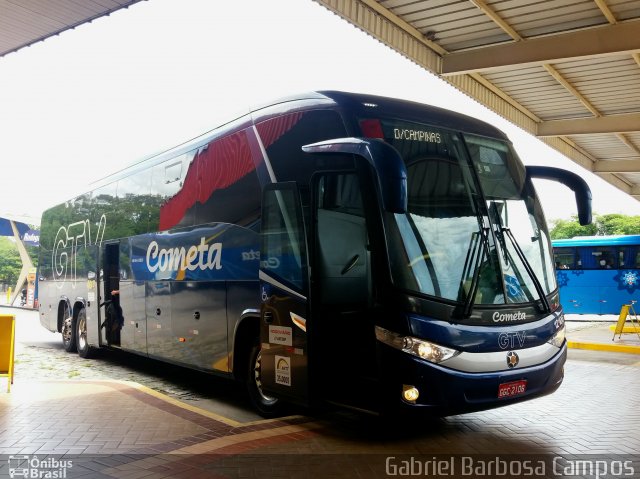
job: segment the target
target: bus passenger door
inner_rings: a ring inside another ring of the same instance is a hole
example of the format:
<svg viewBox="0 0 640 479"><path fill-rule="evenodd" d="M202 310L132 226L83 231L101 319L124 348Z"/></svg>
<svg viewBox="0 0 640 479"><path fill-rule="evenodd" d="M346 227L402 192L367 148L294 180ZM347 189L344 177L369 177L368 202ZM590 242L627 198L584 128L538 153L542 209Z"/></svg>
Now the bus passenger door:
<svg viewBox="0 0 640 479"><path fill-rule="evenodd" d="M262 215L260 277L261 310L260 333L261 347L260 376L262 391L297 404L308 404L309 364L309 354L307 330L307 321L309 313L309 285L306 237L299 192L294 181L266 186L263 194Z"/></svg>
<svg viewBox="0 0 640 479"><path fill-rule="evenodd" d="M107 345L121 347L121 342L122 324L123 320L120 293L119 241L104 244L103 248L101 277L102 281L102 290L103 294L102 298L104 310L104 319L103 324ZM116 295L111 293L115 291L119 292Z"/></svg>

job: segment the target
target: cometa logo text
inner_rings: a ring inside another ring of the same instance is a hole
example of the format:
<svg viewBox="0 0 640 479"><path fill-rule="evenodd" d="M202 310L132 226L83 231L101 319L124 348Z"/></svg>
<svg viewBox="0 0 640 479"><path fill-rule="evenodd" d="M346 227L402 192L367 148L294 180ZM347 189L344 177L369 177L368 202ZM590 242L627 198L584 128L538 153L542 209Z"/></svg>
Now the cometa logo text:
<svg viewBox="0 0 640 479"><path fill-rule="evenodd" d="M191 246L187 249L184 247L180 247L165 249L161 249L156 241L152 241L147 248L146 259L146 266L151 273L158 271L176 271L185 270L194 271L198 269L203 270L222 269L221 263L222 243L214 243L207 246L205 237L201 237L200 244Z"/></svg>
<svg viewBox="0 0 640 479"><path fill-rule="evenodd" d="M515 321L526 320L526 314L521 311L510 313L502 313L494 312L492 318L494 322L510 322Z"/></svg>

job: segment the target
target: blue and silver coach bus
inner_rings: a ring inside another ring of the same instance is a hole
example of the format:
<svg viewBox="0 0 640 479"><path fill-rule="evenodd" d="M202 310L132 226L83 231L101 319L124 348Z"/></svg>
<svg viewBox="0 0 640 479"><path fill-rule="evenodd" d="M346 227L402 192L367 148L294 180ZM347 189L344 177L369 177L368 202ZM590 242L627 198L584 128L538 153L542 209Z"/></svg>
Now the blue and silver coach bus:
<svg viewBox="0 0 640 479"><path fill-rule="evenodd" d="M623 304L629 304L640 299L640 239L640 235L622 235L618 236L587 236L552 241L561 303L566 313L587 314L618 314Z"/></svg>
<svg viewBox="0 0 640 479"><path fill-rule="evenodd" d="M438 108L388 98L337 92L320 92L288 98L257 109L172 150L147 159L105 179L92 190L45 212L41 224L40 311L43 326L62 333L64 347L87 358L95 348L115 348L245 381L254 404L263 415L276 414L284 402L311 405L330 403L372 411L417 411L448 414L500 406L550 393L562 383L566 351L563 314L559 302L550 239L531 178L559 180L574 190L582 223L590 222L590 192L585 182L575 174L550 167L524 167L504 134L486 123Z"/></svg>

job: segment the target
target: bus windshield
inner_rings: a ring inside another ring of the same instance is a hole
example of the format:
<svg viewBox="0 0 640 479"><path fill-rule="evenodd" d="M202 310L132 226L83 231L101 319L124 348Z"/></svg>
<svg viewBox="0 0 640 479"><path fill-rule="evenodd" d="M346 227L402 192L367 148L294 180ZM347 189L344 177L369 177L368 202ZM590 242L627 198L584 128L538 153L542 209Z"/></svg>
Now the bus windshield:
<svg viewBox="0 0 640 479"><path fill-rule="evenodd" d="M544 297L556 289L549 236L538 200L530 183L525 180L525 168L508 143L495 139L452 132L414 123L382 120L384 137L400 152L406 162L408 178L408 208L406 213L390 215L387 219L389 230L389 247L394 283L401 288L463 304L469 309L474 305L546 302Z"/></svg>

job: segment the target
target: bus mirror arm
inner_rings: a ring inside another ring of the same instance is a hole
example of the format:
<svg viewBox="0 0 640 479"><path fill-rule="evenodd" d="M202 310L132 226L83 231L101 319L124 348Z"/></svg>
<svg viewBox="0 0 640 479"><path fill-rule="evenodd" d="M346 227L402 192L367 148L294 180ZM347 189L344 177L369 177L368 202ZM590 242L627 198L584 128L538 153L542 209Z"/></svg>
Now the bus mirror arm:
<svg viewBox="0 0 640 479"><path fill-rule="evenodd" d="M351 154L364 159L374 168L378 182L378 188L382 198L383 208L392 213L407 213L407 170L400 154L395 148L379 139L359 138L339 138L302 146L302 150L307 153L322 154Z"/></svg>
<svg viewBox="0 0 640 479"><path fill-rule="evenodd" d="M579 223L586 226L592 222L592 211L591 206L592 196L590 188L584 179L575 173L559 168L543 166L531 166L526 166L527 179L535 178L555 181L565 185L574 191L577 205Z"/></svg>

